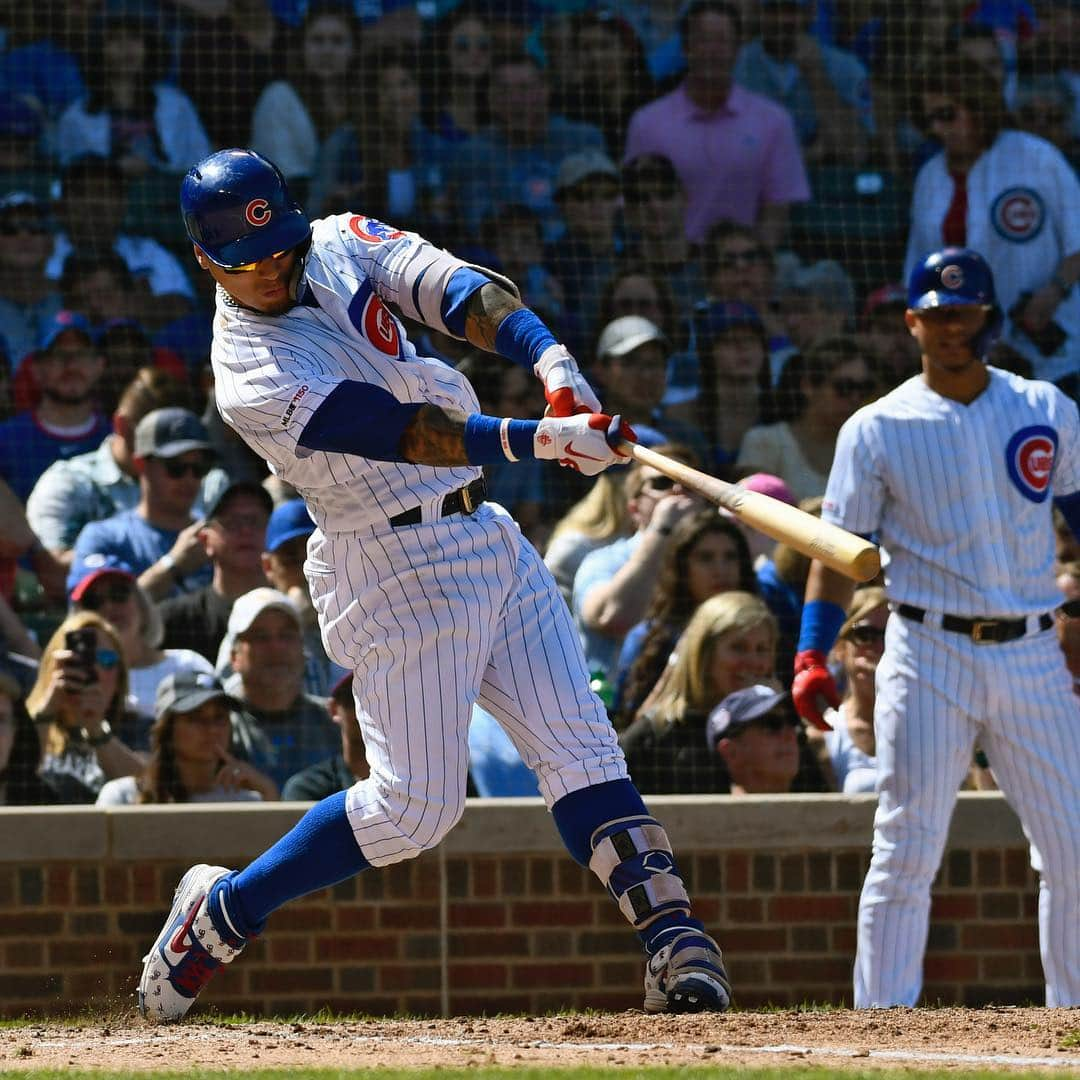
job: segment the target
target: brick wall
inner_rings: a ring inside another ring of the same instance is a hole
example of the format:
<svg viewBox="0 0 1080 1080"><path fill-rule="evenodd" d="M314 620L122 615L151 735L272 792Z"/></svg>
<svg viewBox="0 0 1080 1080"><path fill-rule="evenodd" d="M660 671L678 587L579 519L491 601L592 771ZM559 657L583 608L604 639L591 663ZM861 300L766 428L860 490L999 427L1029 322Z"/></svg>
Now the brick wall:
<svg viewBox="0 0 1080 1080"><path fill-rule="evenodd" d="M328 1008L348 1012L428 1014L641 1007L641 959L637 941L595 879L561 852L550 818L538 800L487 800L470 803L463 820L439 850L301 899L273 915L266 934L215 981L205 998L223 1009L287 1013ZM241 866L300 817L302 805L261 807L166 807L100 811L92 808L0 809L0 1014L8 1016L130 1004L142 953L158 931L179 875L196 860ZM849 1001L857 900L868 859L873 799L838 796L736 799L687 797L651 800L652 811L666 821L701 918L718 933L741 1006ZM1041 1002L1043 990L1036 935L1036 884L1017 821L996 792L962 794L934 895L925 987L927 1000L961 1004Z"/></svg>

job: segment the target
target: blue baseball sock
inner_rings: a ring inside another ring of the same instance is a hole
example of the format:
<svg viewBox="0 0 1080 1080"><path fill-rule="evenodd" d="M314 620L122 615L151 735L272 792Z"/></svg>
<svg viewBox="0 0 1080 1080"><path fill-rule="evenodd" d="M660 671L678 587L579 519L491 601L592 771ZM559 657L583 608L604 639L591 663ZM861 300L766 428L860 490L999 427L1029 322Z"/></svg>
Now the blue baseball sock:
<svg viewBox="0 0 1080 1080"><path fill-rule="evenodd" d="M241 872L235 872L217 882L210 891L208 902L209 912L215 928L235 948L246 939L262 932L267 916L291 900L348 879L370 866L357 843L346 815L346 792L340 792L323 800L308 811L295 827Z"/></svg>
<svg viewBox="0 0 1080 1080"><path fill-rule="evenodd" d="M651 817L634 784L628 779L602 783L574 791L557 801L552 808L552 814L563 841L572 857L581 865L588 866L592 853L591 837L598 828L618 819L626 818ZM703 923L688 914L673 912L661 916L648 926L638 931L639 938L650 955L661 949L670 935L688 929L704 932ZM678 868L673 863L671 872L678 874Z"/></svg>

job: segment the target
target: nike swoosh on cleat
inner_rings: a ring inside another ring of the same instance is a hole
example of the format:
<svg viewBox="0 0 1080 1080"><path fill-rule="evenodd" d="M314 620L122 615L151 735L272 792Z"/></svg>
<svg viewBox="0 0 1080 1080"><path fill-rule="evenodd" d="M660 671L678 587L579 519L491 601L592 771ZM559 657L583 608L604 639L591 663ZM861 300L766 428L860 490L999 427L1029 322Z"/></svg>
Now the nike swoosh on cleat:
<svg viewBox="0 0 1080 1080"><path fill-rule="evenodd" d="M190 948L190 944L185 944L185 939L189 937L192 925L197 915L200 904L195 903L184 922L168 944L167 949L172 953L182 957Z"/></svg>
<svg viewBox="0 0 1080 1080"><path fill-rule="evenodd" d="M567 443L564 452L569 456L591 461L602 461L604 459L577 452L573 447L572 441Z"/></svg>

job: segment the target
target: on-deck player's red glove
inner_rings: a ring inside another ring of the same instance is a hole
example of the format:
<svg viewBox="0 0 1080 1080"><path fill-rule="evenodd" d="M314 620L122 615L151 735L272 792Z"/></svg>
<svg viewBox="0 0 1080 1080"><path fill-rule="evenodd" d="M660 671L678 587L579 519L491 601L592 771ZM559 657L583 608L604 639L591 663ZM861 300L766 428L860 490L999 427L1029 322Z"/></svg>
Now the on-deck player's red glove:
<svg viewBox="0 0 1080 1080"><path fill-rule="evenodd" d="M588 382L582 374L574 358L563 345L552 345L547 348L534 366L534 373L544 384L549 416L566 417L579 413L602 413L602 406Z"/></svg>
<svg viewBox="0 0 1080 1080"><path fill-rule="evenodd" d="M820 651L807 649L797 653L794 662L795 675L791 689L792 700L799 715L819 730L826 731L832 730L832 726L823 718L826 707L839 708L840 698L835 681L827 666L826 656Z"/></svg>

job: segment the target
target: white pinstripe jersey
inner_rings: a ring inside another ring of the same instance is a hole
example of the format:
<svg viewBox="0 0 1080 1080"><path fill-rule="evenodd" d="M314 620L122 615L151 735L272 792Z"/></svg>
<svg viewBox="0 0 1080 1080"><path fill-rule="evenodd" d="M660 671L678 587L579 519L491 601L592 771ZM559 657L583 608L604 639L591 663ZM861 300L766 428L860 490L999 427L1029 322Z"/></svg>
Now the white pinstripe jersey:
<svg viewBox="0 0 1080 1080"><path fill-rule="evenodd" d="M1050 383L1027 380L991 367L988 387L968 406L938 395L917 375L854 414L841 429L821 515L825 519L861 535L877 534L884 551L886 590L891 600L962 616L1018 616L1047 611L1061 601L1053 576L1054 546L1050 498L1080 491L1080 415L1075 404Z"/></svg>
<svg viewBox="0 0 1080 1080"><path fill-rule="evenodd" d="M480 475L478 467L436 467L370 460L359 456L308 450L297 442L312 415L338 384L347 379L379 386L401 401L480 411L476 395L465 377L441 361L419 356L400 322L385 306L415 286L415 254L428 243L416 234L401 232L356 215L345 214L315 221L301 285L307 284L318 306L299 303L283 315L268 316L237 306L219 287L211 353L217 406L223 418L269 465L272 471L297 489L323 533L350 532L380 525L388 518L420 505L437 505L449 493Z"/></svg>
<svg viewBox="0 0 1080 1080"><path fill-rule="evenodd" d="M1080 181L1062 154L1051 143L1023 131L1001 131L993 145L980 156L967 176L966 246L980 252L993 271L998 302L1007 313L1023 292L1034 292L1047 283L1064 257L1080 250ZM942 227L956 186L941 153L930 159L920 170L914 186L904 280L908 280L916 262L944 246ZM1080 288L1074 288L1052 315L1069 337L1054 357L1043 357L1028 338L1006 322L1006 340L1032 361L1036 376L1055 380L1080 365Z"/></svg>

